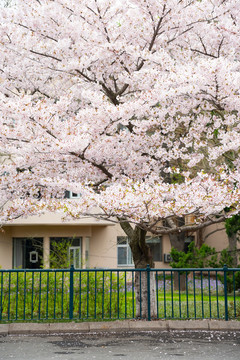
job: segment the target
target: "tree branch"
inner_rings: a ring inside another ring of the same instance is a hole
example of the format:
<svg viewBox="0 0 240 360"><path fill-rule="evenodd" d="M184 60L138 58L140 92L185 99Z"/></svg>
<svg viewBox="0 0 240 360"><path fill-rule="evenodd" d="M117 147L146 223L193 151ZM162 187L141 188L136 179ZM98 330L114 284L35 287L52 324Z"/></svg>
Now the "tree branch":
<svg viewBox="0 0 240 360"><path fill-rule="evenodd" d="M31 53L42 56L49 58L51 58L60 62L62 62L62 60L54 56L47 54L42 53L32 50L30 50Z"/></svg>
<svg viewBox="0 0 240 360"><path fill-rule="evenodd" d="M164 227L159 228L151 229L151 233L155 234L156 235L167 235L176 233L180 233L185 232L192 231L194 232L200 229L202 229L210 225L220 223L224 221L225 221L225 216L222 216L216 219L210 219L199 224L190 225L186 225L180 226L175 225L175 227L168 228ZM142 224L138 226L142 227L144 230L148 230L148 226L144 225L146 224ZM169 222L169 219L166 220Z"/></svg>
<svg viewBox="0 0 240 360"><path fill-rule="evenodd" d="M73 155L79 158L84 161L86 161L103 172L110 180L113 176L106 168L103 164L98 164L95 162L89 159L85 158L86 157L82 154L78 154L74 152L69 152L69 154Z"/></svg>
<svg viewBox="0 0 240 360"><path fill-rule="evenodd" d="M130 238L134 237L133 236L134 231L132 227L129 222L124 219L120 218L118 218L119 223L122 229L127 235Z"/></svg>
<svg viewBox="0 0 240 360"><path fill-rule="evenodd" d="M221 229L216 229L213 231L212 231L205 236L204 237L204 241L203 239L204 243L208 237L215 233L219 231L222 231L226 229L224 228L219 228Z"/></svg>

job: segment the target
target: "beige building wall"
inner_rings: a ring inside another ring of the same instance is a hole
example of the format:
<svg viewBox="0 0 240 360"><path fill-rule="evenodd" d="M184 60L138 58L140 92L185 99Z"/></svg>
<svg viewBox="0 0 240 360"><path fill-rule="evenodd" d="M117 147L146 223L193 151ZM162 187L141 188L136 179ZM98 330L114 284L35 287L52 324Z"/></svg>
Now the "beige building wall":
<svg viewBox="0 0 240 360"><path fill-rule="evenodd" d="M122 230L118 224L113 226L101 227L92 227L92 237L90 243L90 259L89 264L90 268L125 268L132 268L135 266L117 266L117 236L127 236ZM164 263L164 253L169 253L171 249L169 238L165 235L162 239L162 262L155 262L155 268L168 268L170 267L169 263Z"/></svg>
<svg viewBox="0 0 240 360"><path fill-rule="evenodd" d="M90 268L104 268L102 267L111 268L117 268L117 236L125 236L125 235L119 226L113 224L112 226L102 227L92 227L92 237L90 241L90 259L89 264Z"/></svg>
<svg viewBox="0 0 240 360"><path fill-rule="evenodd" d="M169 254L171 250L171 247L169 237L166 235L165 234L162 238L162 261L160 262L155 262L155 268L171 268L169 264L164 262L164 254Z"/></svg>
<svg viewBox="0 0 240 360"><path fill-rule="evenodd" d="M42 216L35 216L24 219L18 219L11 224L0 229L0 267L7 269L12 268L13 264L13 258L12 239L18 237L31 238L38 237L43 238L44 250L43 254L45 267L49 267L50 237L82 237L81 249L82 253L82 268L117 268L117 236L125 236L120 226L108 221L98 221L92 218L84 219L63 223L60 214L46 214ZM205 238L208 245L215 247L217 251L220 251L228 246L228 241L223 224L217 224L209 227L203 231L203 239ZM162 262L155 262L155 268L170 268L169 263L164 263L164 254L169 254L171 249L170 242L168 236L162 236ZM240 249L240 244L237 245ZM127 266L123 266L125 269Z"/></svg>
<svg viewBox="0 0 240 360"><path fill-rule="evenodd" d="M219 224L212 225L204 229L203 234L203 240L205 240L205 243L210 246L215 248L217 250L215 251L220 251L228 247L228 239L224 226L225 225L221 223Z"/></svg>
<svg viewBox="0 0 240 360"><path fill-rule="evenodd" d="M12 239L20 237L31 238L38 237L43 238L44 250L44 262L46 267L50 266L49 265L49 257L50 241L50 237L82 237L82 248L86 238L91 237L91 226L69 226L63 225L59 226L43 225L27 225L23 226L12 226L4 227L3 231L0 235L0 266L3 268L12 268L13 264L12 253Z"/></svg>
<svg viewBox="0 0 240 360"><path fill-rule="evenodd" d="M37 224L33 225L18 225L6 226L0 234L0 265L2 268L9 269L13 267L12 242L12 238L34 238L38 237L43 238L43 247L44 267L49 267L50 237L82 237L82 268L117 268L117 236L125 236L125 234L122 230L119 225L115 225L111 223L107 225L70 225L66 224L56 225L41 225ZM162 254L170 252L170 243L168 238L166 235L162 240ZM169 264L165 264L162 260L162 262L156 262L155 267L158 268L162 268L169 267ZM119 268L126 268L127 266L119 266Z"/></svg>
<svg viewBox="0 0 240 360"><path fill-rule="evenodd" d="M101 245L99 245L95 229L93 232L94 227L98 228L100 241L103 241L103 250L100 252L103 257L104 251L108 252L107 247L108 237L112 238L111 232L110 228L114 228L113 223L103 220L97 220L93 218L82 218L78 220L72 220L65 222L62 221L62 214L58 213L47 213L40 216L32 216L25 218L20 218L5 226L0 229L0 267L7 269L12 268L13 264L13 238L31 238L38 237L43 238L43 249L44 267L49 267L50 237L81 237L82 239L81 249L82 255L82 264L83 268L88 267L94 267L96 259L90 257L93 247L91 243L94 242L97 250L96 254L98 254ZM107 265L105 259L110 258L111 254L102 259L102 263ZM93 262L91 266L91 261Z"/></svg>
<svg viewBox="0 0 240 360"><path fill-rule="evenodd" d="M0 268L5 269L13 268L12 267L12 246L11 229L9 228L3 228L1 229L0 230Z"/></svg>

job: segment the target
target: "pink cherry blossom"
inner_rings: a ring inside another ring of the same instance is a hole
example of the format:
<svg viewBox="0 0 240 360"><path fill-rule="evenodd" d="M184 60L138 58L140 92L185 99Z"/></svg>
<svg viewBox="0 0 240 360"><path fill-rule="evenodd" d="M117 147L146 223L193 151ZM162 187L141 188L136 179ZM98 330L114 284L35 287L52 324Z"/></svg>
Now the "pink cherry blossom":
<svg viewBox="0 0 240 360"><path fill-rule="evenodd" d="M239 168L240 54L239 2L235 0L182 0L125 0L121 1L101 0L29 0L1 10L0 41L0 129L1 176L0 181L1 207L0 217L2 224L17 217L47 211L64 211L66 216L77 217L88 215L129 221L157 234L167 232L160 221L176 216L195 215L196 227L222 220L231 213L225 213L225 207L232 207L232 214L239 211ZM82 195L79 201L69 201L63 198L66 189Z"/></svg>

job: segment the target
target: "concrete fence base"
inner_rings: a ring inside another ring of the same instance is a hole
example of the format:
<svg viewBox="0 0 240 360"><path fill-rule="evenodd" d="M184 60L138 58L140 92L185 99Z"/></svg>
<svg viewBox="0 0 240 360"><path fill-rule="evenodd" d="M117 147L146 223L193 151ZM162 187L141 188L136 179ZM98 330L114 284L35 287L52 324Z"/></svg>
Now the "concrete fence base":
<svg viewBox="0 0 240 360"><path fill-rule="evenodd" d="M87 322L77 323L73 322L59 323L18 323L0 324L0 336L23 334L42 334L47 335L65 333L75 333L103 331L159 331L182 330L203 330L208 331L212 330L219 331L240 331L240 321L209 320L159 320L155 321L133 320L102 322Z"/></svg>

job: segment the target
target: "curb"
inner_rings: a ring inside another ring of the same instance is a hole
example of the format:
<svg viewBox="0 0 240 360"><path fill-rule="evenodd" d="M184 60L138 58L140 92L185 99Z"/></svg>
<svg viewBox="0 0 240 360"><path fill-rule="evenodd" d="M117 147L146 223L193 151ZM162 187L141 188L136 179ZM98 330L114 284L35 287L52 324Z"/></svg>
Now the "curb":
<svg viewBox="0 0 240 360"><path fill-rule="evenodd" d="M121 320L106 322L87 322L77 323L73 322L63 323L20 323L0 324L0 336L14 335L18 335L41 334L46 335L68 333L89 333L99 331L108 331L112 332L123 331L160 331L183 330L202 330L209 331L213 330L218 331L240 331L240 322L236 321L212 320L205 319L207 320L159 320L155 321L133 320L127 320L119 321Z"/></svg>

